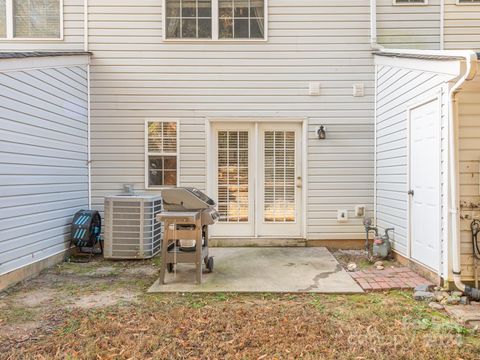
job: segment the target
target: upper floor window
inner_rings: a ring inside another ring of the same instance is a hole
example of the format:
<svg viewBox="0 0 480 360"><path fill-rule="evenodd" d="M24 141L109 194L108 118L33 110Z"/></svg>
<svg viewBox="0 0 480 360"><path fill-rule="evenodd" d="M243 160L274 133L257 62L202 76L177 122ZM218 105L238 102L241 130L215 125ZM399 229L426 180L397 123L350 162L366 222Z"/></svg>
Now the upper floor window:
<svg viewBox="0 0 480 360"><path fill-rule="evenodd" d="M266 0L165 0L165 39L205 39L209 40L242 39L265 39L266 35Z"/></svg>
<svg viewBox="0 0 480 360"><path fill-rule="evenodd" d="M0 37L10 39L57 39L61 38L61 24L62 0L0 0Z"/></svg>
<svg viewBox="0 0 480 360"><path fill-rule="evenodd" d="M457 4L460 5L480 5L480 0L457 0Z"/></svg>
<svg viewBox="0 0 480 360"><path fill-rule="evenodd" d="M394 0L394 5L424 5L428 4L428 0Z"/></svg>

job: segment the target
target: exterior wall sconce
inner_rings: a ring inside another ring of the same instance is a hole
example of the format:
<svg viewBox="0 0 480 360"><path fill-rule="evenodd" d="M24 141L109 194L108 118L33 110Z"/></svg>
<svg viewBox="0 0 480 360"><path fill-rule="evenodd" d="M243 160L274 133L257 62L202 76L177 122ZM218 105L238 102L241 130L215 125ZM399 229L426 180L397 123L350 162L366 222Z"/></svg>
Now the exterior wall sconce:
<svg viewBox="0 0 480 360"><path fill-rule="evenodd" d="M324 125L320 125L317 129L317 133L318 137L319 140L323 140L326 139L326 127L325 129Z"/></svg>

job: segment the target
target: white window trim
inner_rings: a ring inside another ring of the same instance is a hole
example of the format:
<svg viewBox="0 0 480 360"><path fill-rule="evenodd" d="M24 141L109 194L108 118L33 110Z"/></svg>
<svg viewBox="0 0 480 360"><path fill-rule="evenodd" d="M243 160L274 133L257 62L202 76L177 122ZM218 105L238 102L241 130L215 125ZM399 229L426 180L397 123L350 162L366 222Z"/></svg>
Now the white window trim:
<svg viewBox="0 0 480 360"><path fill-rule="evenodd" d="M178 187L180 186L180 121L177 119L167 119L149 118L145 119L144 128L144 154L145 159L144 162L145 190L155 190L167 188ZM160 123L167 122L171 122L176 123L176 153L152 152L148 151L148 122L156 122ZM177 159L176 164L176 185L149 185L149 156L176 156Z"/></svg>
<svg viewBox="0 0 480 360"><path fill-rule="evenodd" d="M460 0L456 0L456 5L459 6L480 6L480 1L475 2L471 2L467 3L460 2Z"/></svg>
<svg viewBox="0 0 480 360"><path fill-rule="evenodd" d="M6 0L6 37L0 37L0 42L11 41L25 41L34 42L57 41L64 41L64 0L59 0L60 14L60 19L59 23L60 29L60 33L59 37L53 38L34 38L14 37L13 20L13 0Z"/></svg>
<svg viewBox="0 0 480 360"><path fill-rule="evenodd" d="M397 0L392 0L394 6L423 6L428 5L428 0L423 0L423 2L421 3L409 3L397 2Z"/></svg>
<svg viewBox="0 0 480 360"><path fill-rule="evenodd" d="M268 0L264 0L264 38L258 38L248 39L244 38L234 39L220 39L219 37L218 18L219 0L212 0L212 39L198 39L190 38L186 39L178 38L167 38L166 33L166 0L162 0L162 37L164 42L175 42L190 43L213 42L226 43L224 42L233 43L231 42L240 43L264 42L268 41L269 15L268 8Z"/></svg>

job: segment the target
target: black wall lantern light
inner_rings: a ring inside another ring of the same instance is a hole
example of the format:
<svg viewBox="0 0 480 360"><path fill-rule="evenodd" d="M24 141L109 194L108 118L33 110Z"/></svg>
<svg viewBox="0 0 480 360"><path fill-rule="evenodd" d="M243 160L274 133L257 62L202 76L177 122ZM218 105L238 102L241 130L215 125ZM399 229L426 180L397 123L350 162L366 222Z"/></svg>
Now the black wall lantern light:
<svg viewBox="0 0 480 360"><path fill-rule="evenodd" d="M318 129L317 130L318 139L321 140L327 139L326 138L326 127L325 129L324 125L320 125Z"/></svg>

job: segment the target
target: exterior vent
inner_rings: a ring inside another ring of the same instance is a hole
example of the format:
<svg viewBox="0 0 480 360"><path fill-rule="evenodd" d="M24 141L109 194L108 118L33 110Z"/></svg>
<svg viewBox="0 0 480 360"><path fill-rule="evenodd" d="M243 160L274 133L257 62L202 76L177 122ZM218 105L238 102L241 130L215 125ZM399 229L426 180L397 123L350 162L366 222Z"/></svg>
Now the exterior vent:
<svg viewBox="0 0 480 360"><path fill-rule="evenodd" d="M362 83L358 83L360 84L354 84L353 87L353 96L356 97L363 97L365 94L364 84Z"/></svg>
<svg viewBox="0 0 480 360"><path fill-rule="evenodd" d="M104 232L104 257L111 259L144 259L153 257L160 251L161 247L162 228L160 223L156 222L156 215L162 211L162 204L161 197L157 195L119 195L113 196L105 197Z"/></svg>

